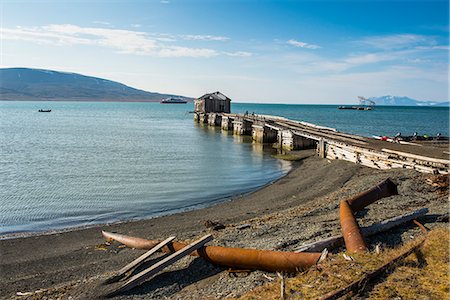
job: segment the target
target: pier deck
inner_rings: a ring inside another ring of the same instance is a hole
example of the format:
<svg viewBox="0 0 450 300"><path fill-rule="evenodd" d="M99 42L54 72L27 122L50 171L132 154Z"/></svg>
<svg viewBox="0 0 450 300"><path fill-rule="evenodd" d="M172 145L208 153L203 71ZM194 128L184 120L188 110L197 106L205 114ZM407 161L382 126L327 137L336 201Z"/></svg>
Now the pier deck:
<svg viewBox="0 0 450 300"><path fill-rule="evenodd" d="M448 174L450 165L449 154L449 141L419 141L412 143L396 143L340 132L335 129L297 121L275 116L259 115L248 115L216 113L202 114L196 113L194 118L197 122L211 126L221 126L223 130L229 130L238 135L251 135L256 143L273 143L275 147L288 150L296 150L310 148L315 148L320 157L330 159L341 159L374 168L380 169L401 168L414 169L421 172L439 174Z"/></svg>

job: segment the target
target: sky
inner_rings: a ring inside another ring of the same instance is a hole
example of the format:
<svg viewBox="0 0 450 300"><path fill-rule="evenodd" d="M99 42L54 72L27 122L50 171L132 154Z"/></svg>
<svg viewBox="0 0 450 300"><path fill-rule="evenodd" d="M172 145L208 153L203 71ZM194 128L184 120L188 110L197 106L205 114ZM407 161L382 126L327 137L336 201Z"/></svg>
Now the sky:
<svg viewBox="0 0 450 300"><path fill-rule="evenodd" d="M147 91L198 97L207 92L220 91L237 102L312 104L336 104L357 103L357 96L373 97L387 95L406 96L419 100L448 101L449 23L449 2L445 0L405 1L372 0L351 1L335 0L263 1L138 0L122 1L42 1L0 0L0 67L26 67L78 73L113 80Z"/></svg>

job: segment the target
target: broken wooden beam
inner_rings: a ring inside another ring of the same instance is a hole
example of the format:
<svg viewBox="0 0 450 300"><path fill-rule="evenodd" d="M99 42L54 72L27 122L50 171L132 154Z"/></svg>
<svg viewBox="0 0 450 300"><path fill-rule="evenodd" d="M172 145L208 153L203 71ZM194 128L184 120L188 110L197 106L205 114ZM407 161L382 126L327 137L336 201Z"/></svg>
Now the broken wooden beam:
<svg viewBox="0 0 450 300"><path fill-rule="evenodd" d="M155 275L162 270L173 263L186 256L190 253L200 248L205 244L213 239L212 235L209 234L186 246L174 253L165 258L146 269L135 275L117 289L107 294L106 296L110 297L129 290L143 283L147 279Z"/></svg>
<svg viewBox="0 0 450 300"><path fill-rule="evenodd" d="M397 155L412 159L421 160L434 163L441 164L442 164L448 167L450 164L450 160L445 159L433 158L420 155L413 154L384 148L381 151L388 153Z"/></svg>
<svg viewBox="0 0 450 300"><path fill-rule="evenodd" d="M158 244L153 248L148 251L121 269L115 274L107 279L106 279L104 283L107 284L118 281L119 280L124 277L126 273L142 264L145 260L165 246L174 239L175 239L175 236L171 236L173 237L170 237Z"/></svg>

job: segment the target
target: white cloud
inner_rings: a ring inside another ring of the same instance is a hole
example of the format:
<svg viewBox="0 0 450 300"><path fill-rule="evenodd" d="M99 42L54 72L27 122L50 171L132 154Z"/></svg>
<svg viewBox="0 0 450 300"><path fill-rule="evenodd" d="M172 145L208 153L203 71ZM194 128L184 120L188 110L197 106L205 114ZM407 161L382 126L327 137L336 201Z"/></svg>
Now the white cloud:
<svg viewBox="0 0 450 300"><path fill-rule="evenodd" d="M204 48L194 48L182 47L174 46L172 47L166 47L163 49L159 50L158 56L163 57L211 57L218 56L219 54L216 50Z"/></svg>
<svg viewBox="0 0 450 300"><path fill-rule="evenodd" d="M358 65L375 63L385 61L393 60L397 58L397 55L391 54L390 54L368 53L367 54L357 55L352 55L343 60L344 62L349 64L352 65Z"/></svg>
<svg viewBox="0 0 450 300"><path fill-rule="evenodd" d="M392 49L398 49L411 48L418 45L432 45L436 43L432 37L422 35L412 34L393 34L395 35L377 36L367 37L360 41L359 42L363 44L371 46L376 48L385 50Z"/></svg>
<svg viewBox="0 0 450 300"><path fill-rule="evenodd" d="M321 47L317 45L305 43L306 42L297 41L293 39L291 39L287 41L287 43L293 46L302 48L311 49L320 49Z"/></svg>
<svg viewBox="0 0 450 300"><path fill-rule="evenodd" d="M171 35L163 34L151 35L147 33L139 31L93 27L81 27L76 25L66 24L54 24L40 27L30 27L0 28L4 40L21 40L35 43L61 46L84 45L98 46L113 49L118 53L153 56L158 57L211 57L223 54L231 56L250 56L245 52L235 52L234 54L219 52L213 49L203 48L188 47L173 45L167 45L166 42L177 42ZM215 40L222 41L228 39L224 37L212 36L201 36L189 35L190 39L197 40Z"/></svg>
<svg viewBox="0 0 450 300"><path fill-rule="evenodd" d="M239 51L235 52L224 52L222 53L228 56L235 57L249 57L253 55L252 53L243 51Z"/></svg>
<svg viewBox="0 0 450 300"><path fill-rule="evenodd" d="M186 40L192 40L211 41L225 41L230 40L228 39L230 38L221 36L205 35L181 35L182 38Z"/></svg>
<svg viewBox="0 0 450 300"><path fill-rule="evenodd" d="M414 49L421 50L448 50L446 51L450 50L450 46L442 45L438 45L436 46L418 46Z"/></svg>
<svg viewBox="0 0 450 300"><path fill-rule="evenodd" d="M93 21L94 24L105 25L106 26L110 26L111 24L111 23L103 21Z"/></svg>

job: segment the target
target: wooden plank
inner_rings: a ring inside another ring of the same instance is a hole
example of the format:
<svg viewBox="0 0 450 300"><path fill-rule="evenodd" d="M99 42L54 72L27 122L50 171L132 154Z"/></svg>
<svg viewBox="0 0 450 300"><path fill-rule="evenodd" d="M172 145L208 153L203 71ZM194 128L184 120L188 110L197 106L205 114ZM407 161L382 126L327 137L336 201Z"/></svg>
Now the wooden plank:
<svg viewBox="0 0 450 300"><path fill-rule="evenodd" d="M371 156L378 158L386 158L386 160L389 156L388 154L377 151L364 148L352 145L347 145L339 143L333 142L335 141L330 141L329 144L336 145L336 146L341 148L347 150L347 151L358 152Z"/></svg>
<svg viewBox="0 0 450 300"><path fill-rule="evenodd" d="M213 239L212 235L209 234L192 243L172 254L148 268L144 270L132 277L120 287L107 295L108 297L113 296L131 289L142 283L150 277L155 275L162 270L180 259L188 255L192 252L199 249L205 244Z"/></svg>
<svg viewBox="0 0 450 300"><path fill-rule="evenodd" d="M389 149L383 148L382 151L385 152L395 154L406 157L416 159L427 161L444 164L448 165L450 164L450 160L440 159L434 158L418 155L408 153L404 152L391 150Z"/></svg>
<svg viewBox="0 0 450 300"><path fill-rule="evenodd" d="M153 248L148 251L128 264L117 272L117 273L105 280L105 283L110 283L115 282L119 280L124 277L125 273L137 267L143 263L146 259L169 243L170 242L175 239L175 236L171 236L173 237L170 237L158 244Z"/></svg>
<svg viewBox="0 0 450 300"><path fill-rule="evenodd" d="M428 213L428 208L423 208L410 213L394 217L372 225L367 227L362 227L361 230L363 236L371 236L388 230L392 228L400 225L425 215ZM311 243L305 244L295 251L296 253L301 252L317 252L321 251L326 248L331 249L339 246L343 244L343 239L342 235L338 235L330 237Z"/></svg>

